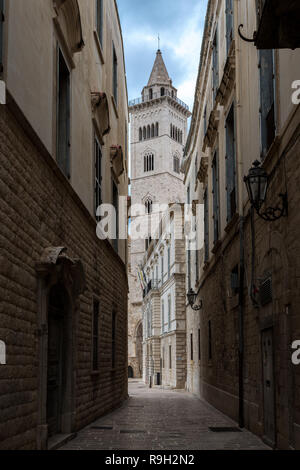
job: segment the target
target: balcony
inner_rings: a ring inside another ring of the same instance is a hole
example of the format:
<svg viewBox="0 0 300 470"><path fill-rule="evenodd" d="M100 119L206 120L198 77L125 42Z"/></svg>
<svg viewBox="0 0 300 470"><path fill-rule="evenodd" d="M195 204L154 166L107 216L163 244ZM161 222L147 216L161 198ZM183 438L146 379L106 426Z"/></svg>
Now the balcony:
<svg viewBox="0 0 300 470"><path fill-rule="evenodd" d="M143 291L143 298L145 298L150 292L154 290L158 290L160 288L161 282L158 280L152 281L152 280L147 284L146 288Z"/></svg>
<svg viewBox="0 0 300 470"><path fill-rule="evenodd" d="M166 97L168 97L186 110L189 111L189 107L182 101L167 90L166 90L164 95L160 96L162 95L159 93L152 93L152 95L145 95L144 98L140 97L133 100L129 101L129 107L132 107L137 105L142 104Z"/></svg>

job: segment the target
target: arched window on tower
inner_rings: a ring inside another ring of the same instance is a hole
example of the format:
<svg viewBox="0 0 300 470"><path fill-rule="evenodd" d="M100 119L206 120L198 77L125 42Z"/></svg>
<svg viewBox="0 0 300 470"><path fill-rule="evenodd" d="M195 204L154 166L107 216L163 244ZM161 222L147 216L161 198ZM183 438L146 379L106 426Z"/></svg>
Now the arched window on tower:
<svg viewBox="0 0 300 470"><path fill-rule="evenodd" d="M158 137L159 135L159 124L157 121L155 128L156 126L155 131L155 136Z"/></svg>
<svg viewBox="0 0 300 470"><path fill-rule="evenodd" d="M146 128L144 125L143 132L143 139L145 140L147 137L147 133Z"/></svg>
<svg viewBox="0 0 300 470"><path fill-rule="evenodd" d="M145 202L146 215L147 214L151 214L153 209L153 202L151 198L149 197Z"/></svg>
<svg viewBox="0 0 300 470"><path fill-rule="evenodd" d="M153 91L151 87L149 90L149 100L152 100L153 98Z"/></svg>
<svg viewBox="0 0 300 470"><path fill-rule="evenodd" d="M165 96L165 89L163 86L161 89L161 97Z"/></svg>
<svg viewBox="0 0 300 470"><path fill-rule="evenodd" d="M153 153L150 153L150 152L144 155L144 170L145 174L147 172L154 171L154 157Z"/></svg>
<svg viewBox="0 0 300 470"><path fill-rule="evenodd" d="M150 126L149 124L147 127L147 139L150 139L151 135Z"/></svg>
<svg viewBox="0 0 300 470"><path fill-rule="evenodd" d="M155 137L155 128L154 124L152 124L151 129L151 137Z"/></svg>
<svg viewBox="0 0 300 470"><path fill-rule="evenodd" d="M143 135L142 128L139 128L139 141L142 141L143 137Z"/></svg>
<svg viewBox="0 0 300 470"><path fill-rule="evenodd" d="M180 134L180 142L182 145L183 141L183 131L181 131Z"/></svg>
<svg viewBox="0 0 300 470"><path fill-rule="evenodd" d="M179 175L180 171L180 161L178 155L174 155L173 160L173 168L174 172L178 173Z"/></svg>

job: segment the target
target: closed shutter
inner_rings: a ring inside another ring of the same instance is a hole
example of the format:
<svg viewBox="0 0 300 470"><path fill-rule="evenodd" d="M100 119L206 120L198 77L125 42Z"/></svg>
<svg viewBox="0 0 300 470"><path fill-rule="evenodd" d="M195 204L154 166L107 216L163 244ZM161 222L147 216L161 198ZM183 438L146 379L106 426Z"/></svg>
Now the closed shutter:
<svg viewBox="0 0 300 470"><path fill-rule="evenodd" d="M259 50L260 86L260 110L261 132L261 145L262 159L265 157L275 137L275 112L274 101L275 85L273 50Z"/></svg>
<svg viewBox="0 0 300 470"><path fill-rule="evenodd" d="M214 228L214 242L217 242L219 238L219 172L218 157L218 153L216 152L214 156L213 163L213 169L212 167L213 173L213 208Z"/></svg>
<svg viewBox="0 0 300 470"><path fill-rule="evenodd" d="M231 220L236 211L236 167L235 144L235 128L234 109L233 105L227 117L226 126L226 181L227 203L227 223Z"/></svg>
<svg viewBox="0 0 300 470"><path fill-rule="evenodd" d="M207 262L209 258L209 213L208 196L208 192L206 188L204 195L204 220L205 244L205 262Z"/></svg>
<svg viewBox="0 0 300 470"><path fill-rule="evenodd" d="M4 33L4 0L0 0L0 73L4 72L3 71L3 51Z"/></svg>
<svg viewBox="0 0 300 470"><path fill-rule="evenodd" d="M233 0L226 0L226 34L227 52L228 55L230 48L233 38L233 26L234 22L233 9Z"/></svg>

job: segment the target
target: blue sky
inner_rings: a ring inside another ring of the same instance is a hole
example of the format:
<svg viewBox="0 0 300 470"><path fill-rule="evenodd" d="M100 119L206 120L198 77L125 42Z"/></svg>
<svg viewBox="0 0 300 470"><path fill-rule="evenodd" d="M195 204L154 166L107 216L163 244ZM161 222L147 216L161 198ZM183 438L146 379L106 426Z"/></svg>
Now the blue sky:
<svg viewBox="0 0 300 470"><path fill-rule="evenodd" d="M174 85L178 90L178 97L188 104L192 108L199 61L201 44L207 4L207 0L117 0L122 27L125 50L129 100L139 97L143 87L147 84L155 58L156 51L158 46L158 34L160 34L160 45L167 68Z"/></svg>

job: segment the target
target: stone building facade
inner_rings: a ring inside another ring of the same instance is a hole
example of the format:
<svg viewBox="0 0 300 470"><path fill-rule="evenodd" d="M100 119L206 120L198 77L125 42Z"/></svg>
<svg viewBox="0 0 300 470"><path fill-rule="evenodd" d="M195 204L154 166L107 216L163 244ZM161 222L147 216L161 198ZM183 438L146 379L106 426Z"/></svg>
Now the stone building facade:
<svg viewBox="0 0 300 470"><path fill-rule="evenodd" d="M187 333L200 338L193 345L193 355L188 342L187 357L187 388L265 439L272 447L300 449L300 401L299 378L300 368L292 363L292 342L300 338L299 295L299 210L300 197L299 186L300 120L299 97L296 93L300 59L299 50L277 49L257 49L254 44L244 41L238 33L238 25L245 25L241 33L248 38L258 29L255 1L243 2L209 0L208 5L191 128L182 165L184 171L187 197L204 205L204 219L195 219L198 230L204 226L204 248L192 253L187 263L187 288L192 287L197 294L196 304L203 307L197 312L187 307ZM270 207L283 208L281 194L287 194L288 210L280 219L270 222L262 219L251 206L243 179L257 159L269 176L266 200L259 213L272 216L272 211L266 211Z"/></svg>
<svg viewBox="0 0 300 470"><path fill-rule="evenodd" d="M6 83L6 105L0 105L0 191L1 195L0 256L0 338L6 348L6 365L0 365L0 449L48 449L122 403L127 397L127 316L128 284L126 270L127 244L125 240L100 240L96 233L97 224L96 209L101 202L112 203L117 214L122 212L118 205L118 195L127 199L127 137L128 109L122 37L116 2L75 0L41 2L33 0L4 1L4 21L1 27L1 79Z"/></svg>
<svg viewBox="0 0 300 470"><path fill-rule="evenodd" d="M131 128L131 196L131 229L135 226L136 217L140 212L135 213L139 204L143 213L164 211L171 202L183 202L184 196L183 176L180 172L180 163L187 134L187 120L190 115L188 108L177 96L177 90L173 85L168 73L160 50L158 50L151 74L147 85L143 89L141 98L131 101L129 105ZM132 237L130 251L129 289L130 293L129 306L129 330L128 335L129 375L141 376L142 369L141 356L137 360L137 347L140 343L142 323L142 308L143 298L137 271L138 266L142 263L145 253L150 243L150 234L146 233L144 237ZM157 208L161 204L165 205L163 209Z"/></svg>
<svg viewBox="0 0 300 470"><path fill-rule="evenodd" d="M143 293L143 326L144 330L143 353L143 379L147 384L160 385L179 389L185 387L186 377L186 348L185 273L185 240L183 234L183 218L184 212L183 205L172 205L163 217L159 233L151 243L144 258L142 269L146 277L145 287Z"/></svg>

